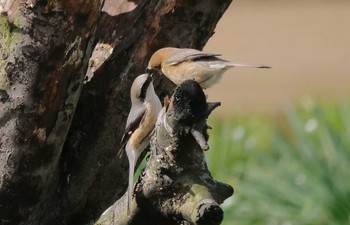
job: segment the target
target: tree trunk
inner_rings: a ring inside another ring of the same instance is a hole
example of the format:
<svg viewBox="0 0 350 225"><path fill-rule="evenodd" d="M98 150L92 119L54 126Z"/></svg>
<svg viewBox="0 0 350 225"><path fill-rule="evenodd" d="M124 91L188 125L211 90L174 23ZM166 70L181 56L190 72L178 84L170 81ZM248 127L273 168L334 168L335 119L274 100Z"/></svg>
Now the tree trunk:
<svg viewBox="0 0 350 225"><path fill-rule="evenodd" d="M110 206L124 194L127 184L128 163L125 157L120 159L116 156L130 105L129 100L129 89L134 78L143 72L148 59L155 50L165 46L202 48L212 34L216 24L232 0L167 0L163 1L147 0L140 1L112 0L99 1L95 0L1 0L0 5L0 42L1 46L0 69L0 224L91 224ZM157 93L161 98L175 87L172 83L161 77L155 81Z"/></svg>

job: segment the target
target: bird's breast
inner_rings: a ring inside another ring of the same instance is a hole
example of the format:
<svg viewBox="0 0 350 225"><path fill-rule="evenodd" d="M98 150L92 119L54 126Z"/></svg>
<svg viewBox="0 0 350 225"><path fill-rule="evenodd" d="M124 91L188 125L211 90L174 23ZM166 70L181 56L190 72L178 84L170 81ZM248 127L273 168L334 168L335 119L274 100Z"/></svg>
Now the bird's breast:
<svg viewBox="0 0 350 225"><path fill-rule="evenodd" d="M134 149L138 149L142 150L147 147L150 141L150 135L154 128L157 118L159 110L160 111L159 107L156 106L150 103L146 103L147 112L147 116L143 119L139 127L135 130L133 134L130 138L130 147Z"/></svg>

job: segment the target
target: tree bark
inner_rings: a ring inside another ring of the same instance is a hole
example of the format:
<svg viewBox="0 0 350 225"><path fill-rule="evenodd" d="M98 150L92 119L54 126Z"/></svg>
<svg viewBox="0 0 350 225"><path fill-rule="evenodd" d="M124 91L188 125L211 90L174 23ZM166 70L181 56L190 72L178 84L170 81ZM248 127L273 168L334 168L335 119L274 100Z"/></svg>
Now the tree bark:
<svg viewBox="0 0 350 225"><path fill-rule="evenodd" d="M1 55L0 62L0 224L91 224L110 206L125 193L127 182L128 159L116 157L129 108L129 89L134 78L143 72L148 59L155 50L163 46L189 47L201 49L212 34L217 22L232 0L168 0L164 1L146 0L141 1L113 0L98 1L94 0L26 0L8 0L0 2ZM173 89L174 85L160 76L155 83L157 92L161 98Z"/></svg>

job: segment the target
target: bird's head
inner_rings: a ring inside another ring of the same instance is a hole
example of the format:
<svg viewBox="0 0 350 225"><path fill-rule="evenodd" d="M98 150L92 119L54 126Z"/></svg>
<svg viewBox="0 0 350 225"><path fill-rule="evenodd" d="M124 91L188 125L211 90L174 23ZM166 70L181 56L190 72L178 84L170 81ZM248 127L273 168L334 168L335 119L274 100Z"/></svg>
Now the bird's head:
<svg viewBox="0 0 350 225"><path fill-rule="evenodd" d="M146 73L151 74L155 72L161 72L162 67L167 60L168 60L170 53L176 48L167 47L166 48L162 48L156 51L151 57L149 61L148 65L146 69Z"/></svg>
<svg viewBox="0 0 350 225"><path fill-rule="evenodd" d="M153 80L151 75L147 74L143 74L139 76L134 80L134 81L131 88L130 93L132 103L140 102L144 102L144 101L149 93L150 92L154 92L152 81Z"/></svg>

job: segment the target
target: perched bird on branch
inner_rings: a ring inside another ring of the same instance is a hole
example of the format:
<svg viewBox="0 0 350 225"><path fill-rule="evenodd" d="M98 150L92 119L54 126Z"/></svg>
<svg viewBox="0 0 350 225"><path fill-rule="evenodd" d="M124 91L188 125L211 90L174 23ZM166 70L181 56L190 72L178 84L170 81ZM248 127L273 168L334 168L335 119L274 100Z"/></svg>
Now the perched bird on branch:
<svg viewBox="0 0 350 225"><path fill-rule="evenodd" d="M195 49L166 47L158 50L150 58L146 72L150 74L154 72L161 72L177 85L188 79L195 79L201 86L204 89L208 88L219 81L221 78L223 73L230 68L235 67L267 68L271 68L265 65L254 64L234 63L218 58L219 54L207 53Z"/></svg>
<svg viewBox="0 0 350 225"><path fill-rule="evenodd" d="M154 90L151 75L146 74L142 74L135 79L130 90L130 96L132 105L127 120L125 131L121 141L122 146L119 154L122 153L122 149L125 148L129 163L128 197L127 211L129 216L130 212L133 188L133 178L135 166L140 155L145 148L149 145L150 139L150 135L154 128L157 118L162 106L160 101Z"/></svg>

